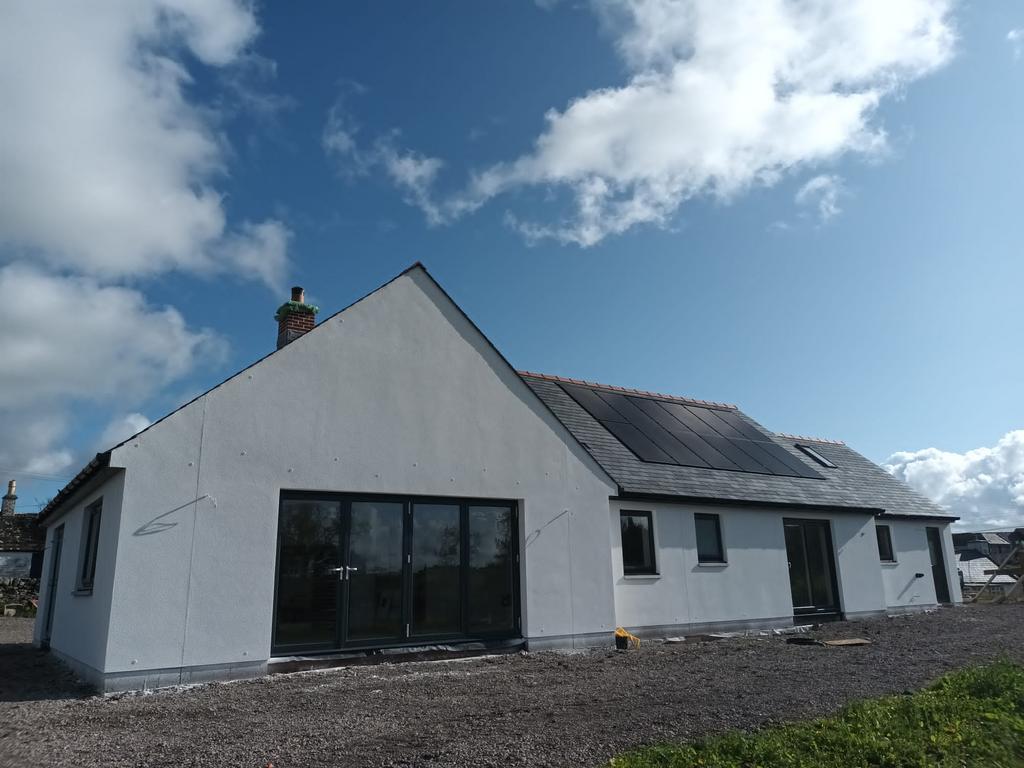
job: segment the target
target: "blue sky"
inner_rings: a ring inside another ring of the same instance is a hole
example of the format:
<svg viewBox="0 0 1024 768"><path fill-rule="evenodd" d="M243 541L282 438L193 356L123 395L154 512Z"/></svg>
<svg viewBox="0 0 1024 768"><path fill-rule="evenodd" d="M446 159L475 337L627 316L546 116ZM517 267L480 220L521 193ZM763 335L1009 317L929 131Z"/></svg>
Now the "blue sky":
<svg viewBox="0 0 1024 768"><path fill-rule="evenodd" d="M1024 408L1020 397L1024 220L1019 212L1024 165L1023 6L1014 2L823 3L819 29L785 0L762 4L776 15L720 20L721 6L697 0L302 4L211 2L201 14L178 0L106 4L70 39L59 8L5 8L0 34L0 96L9 107L0 134L0 170L9 180L0 196L0 294L8 314L1 333L0 415L16 437L0 450L0 467L19 478L26 509L50 495L68 477L108 438L120 437L266 353L274 342L273 310L296 283L329 315L420 259L516 367L739 404L769 429L840 438L981 525L1024 521ZM851 112L824 100L807 113L762 113L738 88L762 77L777 81L774 108L792 93L871 105ZM803 44L770 61L787 43L761 39L770 32L802 35ZM591 219L577 201L611 186ZM769 53L762 61L748 52L761 43ZM112 317L85 321L100 306ZM835 10L857 9L856 24ZM60 61L80 62L70 75Z"/></svg>

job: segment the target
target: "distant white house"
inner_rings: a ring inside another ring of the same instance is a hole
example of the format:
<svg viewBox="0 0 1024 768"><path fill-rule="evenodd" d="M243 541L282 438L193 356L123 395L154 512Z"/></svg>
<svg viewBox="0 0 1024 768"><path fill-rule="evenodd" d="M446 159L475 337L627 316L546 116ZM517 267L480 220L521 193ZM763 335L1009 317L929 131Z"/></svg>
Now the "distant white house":
<svg viewBox="0 0 1024 768"><path fill-rule="evenodd" d="M4 603L5 586L10 586L11 582L38 578L41 572L43 540L42 531L37 524L37 514L18 514L15 509L17 500L15 480L8 482L7 492L0 500L0 603Z"/></svg>
<svg viewBox="0 0 1024 768"><path fill-rule="evenodd" d="M38 641L104 690L263 674L299 657L395 652L425 646L562 648L609 645L618 624L646 636L880 615L960 601L948 514L842 443L772 434L733 406L516 371L419 264L317 326L300 289L278 310L278 349L89 463L41 514L48 534Z"/></svg>

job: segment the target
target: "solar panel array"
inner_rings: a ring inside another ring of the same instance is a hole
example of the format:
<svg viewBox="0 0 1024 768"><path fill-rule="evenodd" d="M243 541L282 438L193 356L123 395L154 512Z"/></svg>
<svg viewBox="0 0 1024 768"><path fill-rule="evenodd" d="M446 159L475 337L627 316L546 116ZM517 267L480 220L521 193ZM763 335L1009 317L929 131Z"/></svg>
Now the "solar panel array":
<svg viewBox="0 0 1024 768"><path fill-rule="evenodd" d="M793 477L824 479L820 475L733 411L610 391L560 382L561 388L643 462Z"/></svg>

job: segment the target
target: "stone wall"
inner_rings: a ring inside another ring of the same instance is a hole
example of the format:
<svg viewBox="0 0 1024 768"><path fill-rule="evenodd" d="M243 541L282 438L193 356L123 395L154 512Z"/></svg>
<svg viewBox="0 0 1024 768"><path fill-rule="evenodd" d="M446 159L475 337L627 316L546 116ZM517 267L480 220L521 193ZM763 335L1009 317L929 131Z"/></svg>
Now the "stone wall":
<svg viewBox="0 0 1024 768"><path fill-rule="evenodd" d="M17 606L16 610L18 616L35 615L35 604L38 600L40 580L35 578L24 578L20 579L2 578L0 582L0 615L7 608Z"/></svg>

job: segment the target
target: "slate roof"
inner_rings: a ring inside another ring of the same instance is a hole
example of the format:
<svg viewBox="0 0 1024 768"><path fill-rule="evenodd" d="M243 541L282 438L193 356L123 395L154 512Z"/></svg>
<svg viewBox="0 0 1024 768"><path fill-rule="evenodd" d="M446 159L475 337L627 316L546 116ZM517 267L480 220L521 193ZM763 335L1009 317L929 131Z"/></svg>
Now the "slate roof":
<svg viewBox="0 0 1024 768"><path fill-rule="evenodd" d="M1009 542L1004 537L997 533L990 533L982 533L981 535L982 539L991 545L999 545L1008 546Z"/></svg>
<svg viewBox="0 0 1024 768"><path fill-rule="evenodd" d="M712 502L746 502L758 504L868 510L878 515L953 518L948 512L849 447L837 441L798 437L768 431L733 405L714 403L714 407L727 408L767 435L777 444L821 475L823 479L778 476L732 471L649 463L640 460L561 388L560 381L596 389L638 394L707 406L709 402L662 395L528 372L519 372L524 380L619 486L620 496L661 496ZM798 443L811 445L817 452L837 465L835 469L821 466L795 447Z"/></svg>
<svg viewBox="0 0 1024 768"><path fill-rule="evenodd" d="M972 552L956 553L957 567L963 576L964 584L984 584L991 578L991 574L986 574L985 570L995 570L998 566L992 560L982 555ZM1008 574L995 575L993 584L1012 584L1016 580Z"/></svg>
<svg viewBox="0 0 1024 768"><path fill-rule="evenodd" d="M34 514L5 514L0 516L0 551L29 552L41 551L44 547L45 535L44 529L38 525L38 516Z"/></svg>

